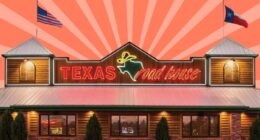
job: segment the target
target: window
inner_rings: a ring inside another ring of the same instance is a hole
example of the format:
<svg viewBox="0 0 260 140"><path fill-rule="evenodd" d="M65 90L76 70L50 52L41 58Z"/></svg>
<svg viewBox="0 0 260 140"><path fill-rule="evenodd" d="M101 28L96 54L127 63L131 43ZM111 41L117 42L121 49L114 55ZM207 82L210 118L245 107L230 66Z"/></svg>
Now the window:
<svg viewBox="0 0 260 140"><path fill-rule="evenodd" d="M185 137L214 137L219 135L219 116L183 116L182 119L182 135Z"/></svg>
<svg viewBox="0 0 260 140"><path fill-rule="evenodd" d="M240 82L239 77L239 65L234 61L236 60L230 60L226 62L224 66L224 83L231 84L235 84Z"/></svg>
<svg viewBox="0 0 260 140"><path fill-rule="evenodd" d="M111 119L111 135L112 135L114 136L119 135L120 131L119 124L120 123L119 120L119 116L112 116Z"/></svg>
<svg viewBox="0 0 260 140"><path fill-rule="evenodd" d="M20 82L25 82L30 83L35 82L35 66L33 62L32 61L24 60L24 61L20 66Z"/></svg>
<svg viewBox="0 0 260 140"><path fill-rule="evenodd" d="M218 136L218 134L219 130L218 132L219 126L219 118L215 116L210 116L210 125L209 123L210 127L210 136Z"/></svg>
<svg viewBox="0 0 260 140"><path fill-rule="evenodd" d="M68 134L69 135L76 135L76 125L75 121L76 119L74 115L69 115L68 118L68 124L67 122L68 128L68 132L67 130Z"/></svg>
<svg viewBox="0 0 260 140"><path fill-rule="evenodd" d="M147 116L139 116L139 136L146 136L147 134Z"/></svg>
<svg viewBox="0 0 260 140"><path fill-rule="evenodd" d="M40 115L40 135L46 135L59 136L59 135L66 136L64 135L72 136L76 135L76 126L75 115Z"/></svg>
<svg viewBox="0 0 260 140"><path fill-rule="evenodd" d="M134 136L147 136L147 116L145 115L115 115L111 116L111 135L114 136Z"/></svg>
<svg viewBox="0 0 260 140"><path fill-rule="evenodd" d="M208 136L209 122L208 117L206 116L192 116L192 136Z"/></svg>
<svg viewBox="0 0 260 140"><path fill-rule="evenodd" d="M41 125L40 129L41 131L40 130L41 135L48 135L48 115L41 115L40 123Z"/></svg>
<svg viewBox="0 0 260 140"><path fill-rule="evenodd" d="M52 135L66 135L66 116L64 115L50 115L49 118L50 116L49 127L50 125L49 134Z"/></svg>
<svg viewBox="0 0 260 140"><path fill-rule="evenodd" d="M183 131L183 136L190 136L191 129L190 124L191 126L191 120L190 116L183 116L183 123L182 127Z"/></svg>

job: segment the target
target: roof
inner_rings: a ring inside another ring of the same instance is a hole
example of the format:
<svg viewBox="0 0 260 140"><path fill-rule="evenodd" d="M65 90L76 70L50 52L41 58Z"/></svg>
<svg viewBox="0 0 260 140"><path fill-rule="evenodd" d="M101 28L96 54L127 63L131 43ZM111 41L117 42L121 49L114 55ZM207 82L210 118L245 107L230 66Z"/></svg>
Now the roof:
<svg viewBox="0 0 260 140"><path fill-rule="evenodd" d="M260 91L254 88L240 87L211 87L189 86L154 86L156 87L148 86L47 86L45 87L8 87L0 90L0 108L7 108L11 107L30 108L34 107L37 108L46 108L53 109L56 107L86 107L106 108L117 107L140 108L147 110L153 108L165 109L169 108L184 108L188 109L193 108L197 109L202 108L213 108L214 110L218 108L225 109L231 108L248 109L253 109L260 110Z"/></svg>
<svg viewBox="0 0 260 140"><path fill-rule="evenodd" d="M258 55L257 53L249 49L234 41L228 38L224 38L223 40L210 50L206 53L206 56L246 56L257 57Z"/></svg>
<svg viewBox="0 0 260 140"><path fill-rule="evenodd" d="M53 54L47 49L40 44L41 43L36 40L38 39L32 38L28 40L14 48L10 50L4 54L2 55L6 57L15 56L53 56Z"/></svg>

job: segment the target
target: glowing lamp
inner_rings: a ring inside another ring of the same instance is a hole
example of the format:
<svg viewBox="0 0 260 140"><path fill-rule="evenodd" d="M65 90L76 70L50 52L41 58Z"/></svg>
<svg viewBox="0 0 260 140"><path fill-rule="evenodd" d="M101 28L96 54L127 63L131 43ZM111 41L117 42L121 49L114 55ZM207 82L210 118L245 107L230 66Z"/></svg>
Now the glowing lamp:
<svg viewBox="0 0 260 140"><path fill-rule="evenodd" d="M12 115L13 120L14 119L17 117L18 113L19 112L12 112L11 117Z"/></svg>
<svg viewBox="0 0 260 140"><path fill-rule="evenodd" d="M164 117L168 116L168 112L164 111L163 111L159 114L163 117Z"/></svg>
<svg viewBox="0 0 260 140"><path fill-rule="evenodd" d="M92 116L96 113L93 111L89 111L88 114L90 116Z"/></svg>

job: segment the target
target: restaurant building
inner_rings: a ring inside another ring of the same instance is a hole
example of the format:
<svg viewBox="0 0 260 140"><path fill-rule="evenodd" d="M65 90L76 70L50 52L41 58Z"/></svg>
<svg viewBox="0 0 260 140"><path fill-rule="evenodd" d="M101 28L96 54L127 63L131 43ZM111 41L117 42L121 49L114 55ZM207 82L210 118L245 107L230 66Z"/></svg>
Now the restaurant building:
<svg viewBox="0 0 260 140"><path fill-rule="evenodd" d="M258 54L227 38L221 41L202 57L193 57L189 60L158 60L132 43L126 44L100 60L71 60L66 57L57 57L39 43L36 39L32 38L4 54L5 62L5 88L0 89L0 110L10 109L13 111L12 116L16 117L17 111L22 111L25 116L30 140L84 140L87 121L95 113L101 125L103 140L154 140L157 122L163 117L167 119L169 127L169 133L172 140L197 140L201 139L214 140L231 140L248 139L250 125L259 114L260 108L260 91L255 88L255 59Z"/></svg>

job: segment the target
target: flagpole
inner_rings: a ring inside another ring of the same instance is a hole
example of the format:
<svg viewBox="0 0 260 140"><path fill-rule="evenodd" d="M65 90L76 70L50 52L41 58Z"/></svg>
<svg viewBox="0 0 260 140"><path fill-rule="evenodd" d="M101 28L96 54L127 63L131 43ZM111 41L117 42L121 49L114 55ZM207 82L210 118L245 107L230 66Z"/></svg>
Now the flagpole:
<svg viewBox="0 0 260 140"><path fill-rule="evenodd" d="M38 0L36 0L36 30L35 35L37 39L38 37L38 20L37 22L38 18Z"/></svg>
<svg viewBox="0 0 260 140"><path fill-rule="evenodd" d="M226 0L223 0L223 18L222 23L223 21L222 27L223 25L222 31L223 35L222 39L223 41L225 37L224 30L225 16L225 2L224 1Z"/></svg>

